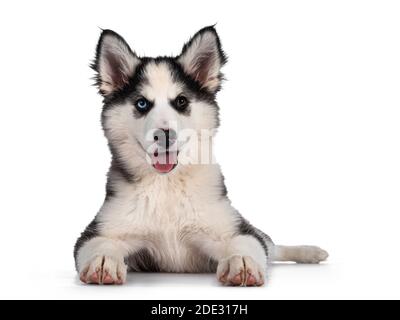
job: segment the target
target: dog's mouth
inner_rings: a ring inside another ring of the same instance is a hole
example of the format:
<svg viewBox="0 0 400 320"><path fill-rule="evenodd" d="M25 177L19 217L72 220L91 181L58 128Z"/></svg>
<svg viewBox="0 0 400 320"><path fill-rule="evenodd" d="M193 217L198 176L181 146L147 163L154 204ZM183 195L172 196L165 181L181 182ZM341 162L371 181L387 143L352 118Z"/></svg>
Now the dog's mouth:
<svg viewBox="0 0 400 320"><path fill-rule="evenodd" d="M165 174L170 172L177 166L178 162L178 155L179 151L173 150L168 150L161 152L157 151L156 149L151 156L152 164L153 167L157 172Z"/></svg>

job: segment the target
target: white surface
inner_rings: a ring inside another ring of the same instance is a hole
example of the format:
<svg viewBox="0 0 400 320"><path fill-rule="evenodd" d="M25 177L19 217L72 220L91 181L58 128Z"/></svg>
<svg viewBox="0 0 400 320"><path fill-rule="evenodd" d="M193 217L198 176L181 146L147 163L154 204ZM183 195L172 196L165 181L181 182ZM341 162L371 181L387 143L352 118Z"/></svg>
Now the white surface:
<svg viewBox="0 0 400 320"><path fill-rule="evenodd" d="M0 250L1 298L237 298L241 299L306 298L400 298L399 216L400 212L400 58L400 7L397 1L252 1L247 3L227 1L202 1L201 5L190 4L186 1L84 1L14 1L0 3L0 77L1 99L0 136L1 145L0 174ZM167 275L159 274L131 275L125 287L97 287L80 285L75 278L72 248L78 235L95 214L102 202L109 155L100 127L101 98L97 95L90 79L93 73L88 67L100 32L98 27L111 28L123 35L137 53L149 55L178 54L184 41L201 27L215 23L230 61L224 70L228 80L219 96L222 120L217 146L218 158L223 168L230 196L235 206L250 220L282 244L317 244L331 252L328 264L320 266L281 265L273 267L269 284L262 288L221 288L211 275Z"/></svg>

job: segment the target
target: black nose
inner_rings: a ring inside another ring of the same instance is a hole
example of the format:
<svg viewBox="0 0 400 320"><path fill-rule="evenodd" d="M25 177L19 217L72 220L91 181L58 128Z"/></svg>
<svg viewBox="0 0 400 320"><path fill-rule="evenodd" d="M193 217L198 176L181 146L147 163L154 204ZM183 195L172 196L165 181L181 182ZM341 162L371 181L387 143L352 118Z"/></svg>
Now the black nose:
<svg viewBox="0 0 400 320"><path fill-rule="evenodd" d="M176 131L172 129L156 129L153 135L154 139L157 143L157 144L163 148L167 149L176 142Z"/></svg>

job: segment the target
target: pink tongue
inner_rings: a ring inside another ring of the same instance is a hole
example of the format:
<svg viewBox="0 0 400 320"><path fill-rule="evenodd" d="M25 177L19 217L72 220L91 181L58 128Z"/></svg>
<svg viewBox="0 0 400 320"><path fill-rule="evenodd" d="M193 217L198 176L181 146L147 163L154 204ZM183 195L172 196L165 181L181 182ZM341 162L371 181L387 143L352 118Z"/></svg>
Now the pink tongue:
<svg viewBox="0 0 400 320"><path fill-rule="evenodd" d="M158 172L163 173L167 173L171 171L174 167L177 162L177 160L176 153L169 153L157 154L157 153L153 155L153 166Z"/></svg>
<svg viewBox="0 0 400 320"><path fill-rule="evenodd" d="M157 163L153 165L156 170L161 173L167 173L171 171L174 167L174 164L166 163L168 164L160 164L158 161Z"/></svg>

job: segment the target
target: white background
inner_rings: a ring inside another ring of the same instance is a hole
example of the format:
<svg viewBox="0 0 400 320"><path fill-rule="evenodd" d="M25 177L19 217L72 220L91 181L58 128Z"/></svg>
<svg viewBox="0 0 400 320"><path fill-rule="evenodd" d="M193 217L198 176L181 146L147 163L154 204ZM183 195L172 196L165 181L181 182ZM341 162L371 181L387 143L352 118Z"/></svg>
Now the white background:
<svg viewBox="0 0 400 320"><path fill-rule="evenodd" d="M0 298L119 298L126 299L233 298L244 299L311 298L400 298L399 216L400 212L400 7L397 1L192 1L38 1L1 1L0 8L0 142L0 214ZM179 54L182 45L198 28L216 23L223 45L230 59L224 71L228 80L218 98L222 121L217 143L217 155L225 175L230 197L242 214L282 244L316 244L330 251L329 262L319 266L276 265L272 267L268 284L262 288L220 288L213 275L133 274L124 287L81 286L75 275L72 249L77 236L96 214L104 197L105 175L111 159L100 126L101 99L92 85L93 72L89 67L101 28L110 28L120 33L140 55Z"/></svg>

